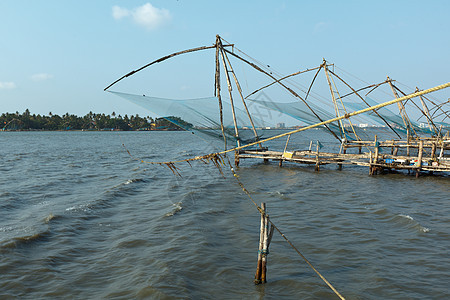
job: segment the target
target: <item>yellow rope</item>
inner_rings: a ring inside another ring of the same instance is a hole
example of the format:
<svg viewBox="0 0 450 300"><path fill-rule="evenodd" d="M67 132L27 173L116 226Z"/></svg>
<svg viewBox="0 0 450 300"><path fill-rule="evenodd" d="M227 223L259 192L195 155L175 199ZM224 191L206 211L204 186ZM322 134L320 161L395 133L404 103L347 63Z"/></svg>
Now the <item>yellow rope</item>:
<svg viewBox="0 0 450 300"><path fill-rule="evenodd" d="M219 152L195 157L182 160L171 161L167 162L154 162L141 160L142 163L164 165L176 163L187 162L199 160L206 161L216 157L219 155L225 154L233 151L237 151L245 148L266 142L297 133L303 131L334 122L345 118L349 118L356 115L367 112L375 110L402 101L419 96L440 90L445 88L450 87L450 82L425 90L416 92L393 100L389 101L354 112L348 113L343 116L338 117L321 122L317 123L313 125L306 126L289 132L278 135L262 140Z"/></svg>

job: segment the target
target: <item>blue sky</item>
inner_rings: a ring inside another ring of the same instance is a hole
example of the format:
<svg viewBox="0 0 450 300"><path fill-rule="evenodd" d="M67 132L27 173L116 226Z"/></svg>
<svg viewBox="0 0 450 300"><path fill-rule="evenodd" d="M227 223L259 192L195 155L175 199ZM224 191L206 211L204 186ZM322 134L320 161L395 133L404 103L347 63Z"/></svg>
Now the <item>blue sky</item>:
<svg viewBox="0 0 450 300"><path fill-rule="evenodd" d="M149 115L146 110L104 91L107 85L128 72L169 53L199 46L213 44L217 34L258 60L271 65L284 74L319 65L324 57L348 72L368 82L380 82L389 76L409 86L432 87L449 81L450 54L450 1L233 1L203 1L169 0L161 1L51 0L41 1L1 0L0 8L0 112L23 112L27 107L33 113L46 114L50 112L59 114L70 113L81 115L91 112ZM203 62L197 62L200 56L184 56L125 80L117 89L123 92L150 93L164 98L165 92L173 98L213 96L213 88L210 78L204 80L202 68L210 68L211 74L214 70L214 56L211 51ZM189 73L187 77L172 77L181 73ZM246 80L252 80L251 74L247 74Z"/></svg>

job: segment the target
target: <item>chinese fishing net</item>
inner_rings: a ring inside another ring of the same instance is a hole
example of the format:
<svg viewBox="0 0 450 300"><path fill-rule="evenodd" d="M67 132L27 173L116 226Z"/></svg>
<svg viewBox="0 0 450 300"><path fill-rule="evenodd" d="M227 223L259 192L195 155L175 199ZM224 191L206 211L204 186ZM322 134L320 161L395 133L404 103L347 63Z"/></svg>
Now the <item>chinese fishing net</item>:
<svg viewBox="0 0 450 300"><path fill-rule="evenodd" d="M155 114L160 116L183 129L204 138L214 138L224 140L221 127L219 104L217 97L178 100L139 95L110 91L112 93L123 98L148 110ZM235 113L238 130L238 138L236 135L232 111L230 103L222 99L222 105L224 132L226 140L232 145L235 146L238 140L243 144L249 143L263 137L262 132L263 128L273 125L256 117L252 116L252 120L254 125L257 136L255 136L250 120L245 110L235 107Z"/></svg>

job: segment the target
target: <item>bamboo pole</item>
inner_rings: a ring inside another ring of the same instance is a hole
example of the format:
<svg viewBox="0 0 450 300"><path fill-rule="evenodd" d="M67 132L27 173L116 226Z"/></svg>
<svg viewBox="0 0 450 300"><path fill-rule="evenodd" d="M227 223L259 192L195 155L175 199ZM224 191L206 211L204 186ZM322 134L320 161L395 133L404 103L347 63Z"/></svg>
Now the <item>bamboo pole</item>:
<svg viewBox="0 0 450 300"><path fill-rule="evenodd" d="M185 50L173 53L160 58L149 63L139 68L128 73L115 81L109 85L105 88L104 87L104 91L108 90L111 87L120 81L156 63L159 63L175 56L176 56L187 53L199 51L209 49L215 48L217 46L215 45L211 46L204 46ZM231 45L226 45L229 46L233 46Z"/></svg>
<svg viewBox="0 0 450 300"><path fill-rule="evenodd" d="M436 141L433 141L432 143L431 154L431 158L434 160L436 158L436 154L437 142L438 142L436 138Z"/></svg>
<svg viewBox="0 0 450 300"><path fill-rule="evenodd" d="M260 237L258 255L258 260L254 283L256 284L265 283L267 282L267 256L269 253L269 248L270 244L273 234L274 230L274 226L272 226L267 213L266 204L261 202L261 212Z"/></svg>
<svg viewBox="0 0 450 300"><path fill-rule="evenodd" d="M378 161L379 149L379 145L377 143L377 135L375 135L374 148L374 162L377 163Z"/></svg>
<svg viewBox="0 0 450 300"><path fill-rule="evenodd" d="M227 139L225 133L223 121L223 107L221 97L220 73L220 66L219 49L219 37L217 34L216 39L216 51L215 60L216 64L215 79L215 85L216 89L215 92L217 99L218 97L219 109L220 119L221 129L224 140L224 145L225 151L227 148Z"/></svg>
<svg viewBox="0 0 450 300"><path fill-rule="evenodd" d="M423 140L420 140L419 143L419 148L418 159L416 173L416 178L420 177L419 176L422 165L423 148Z"/></svg>
<svg viewBox="0 0 450 300"><path fill-rule="evenodd" d="M268 219L267 212L265 209L264 220L264 227L265 225L264 232L263 247L262 251L261 268L261 283L265 283L267 282L266 278L267 268L267 262L268 246L269 224Z"/></svg>
<svg viewBox="0 0 450 300"><path fill-rule="evenodd" d="M427 119L427 122L429 126L430 130L434 132L434 135L437 135L437 128L432 119L430 115L430 113L428 107L422 97L423 96L419 96L419 98L420 100L424 111L423 112ZM416 92L420 90L418 89L420 88L416 87Z"/></svg>
<svg viewBox="0 0 450 300"><path fill-rule="evenodd" d="M411 100L410 102L427 118L427 121L431 121L433 123L432 119L429 118L424 110L421 109L415 102ZM394 88L404 96L407 94L405 93L396 86L393 86ZM414 127L413 127L411 122L410 121L408 117L408 121L413 130L415 135L418 136L416 132L415 131ZM420 95L419 97L422 102L422 99ZM416 93L418 91L417 87L416 89ZM405 112L406 114L406 109Z"/></svg>
<svg viewBox="0 0 450 300"><path fill-rule="evenodd" d="M246 63L255 69L263 73L272 79L276 81L277 80L274 76L267 72L262 69L255 64L245 59L234 53L227 50L228 49L223 49L223 52L224 51ZM277 83L283 87L295 97L301 100L308 108L318 119L319 121L324 122L303 98L290 88L278 80ZM327 128L336 139L340 140L340 138L326 125L329 123L324 123L323 125Z"/></svg>
<svg viewBox="0 0 450 300"><path fill-rule="evenodd" d="M399 112L402 118L406 129L411 129L414 131L414 135L417 136L417 135L412 125L406 112L405 106L404 106L402 101L398 102L397 103L399 109ZM388 82L394 95L394 97L399 98L399 96L397 92L397 88L392 84L392 80L388 77L387 78ZM409 132L409 136L411 135L411 132ZM409 137L408 138L409 141Z"/></svg>
<svg viewBox="0 0 450 300"><path fill-rule="evenodd" d="M369 107L370 107L370 104L365 101L363 97L355 90L345 81L331 70L327 70L336 77L348 87ZM375 110L373 110L373 111L396 135L400 138L402 138L401 137L389 123ZM341 99L345 97L346 95L344 96L342 96ZM385 83L384 81L383 83Z"/></svg>
<svg viewBox="0 0 450 300"><path fill-rule="evenodd" d="M331 81L334 87L334 94L336 94L341 104L341 105L345 115L346 114L348 113L346 108L343 102L338 89L337 88L336 84L332 76L329 76L328 74L329 71L327 67L325 67L326 73L327 73L327 78L330 82L330 87L331 85ZM357 134L355 129L352 123L350 118L349 117L348 122L357 140L361 140ZM343 126L344 136L345 138L345 126ZM338 105L336 98L334 100L336 101L336 105Z"/></svg>
<svg viewBox="0 0 450 300"><path fill-rule="evenodd" d="M283 77L277 80L273 81L273 82L262 87L254 91L245 97L245 99L266 88L272 86L272 85L290 77L297 75L314 70L315 70L321 67L315 67L315 68L303 70L304 71L299 71Z"/></svg>
<svg viewBox="0 0 450 300"><path fill-rule="evenodd" d="M250 114L246 103L244 98L240 84L237 78L230 61L226 53L222 52L223 56L225 57L230 68L230 71L232 74L241 99L248 117L251 124L252 129L255 136L255 140L257 141L259 139L256 130L253 120ZM219 40L220 44L222 44L220 40L220 37ZM260 148L262 148L262 146L260 143Z"/></svg>
<svg viewBox="0 0 450 300"><path fill-rule="evenodd" d="M317 141L316 152L316 156L315 171L319 172L320 170L319 152L320 148L319 150L319 141Z"/></svg>
<svg viewBox="0 0 450 300"><path fill-rule="evenodd" d="M305 96L305 101L306 101L309 95L310 91L311 90L314 83L321 69L321 68L325 66L326 68L326 61L324 60L322 64L319 67L319 68L315 74L312 80L307 92Z"/></svg>
<svg viewBox="0 0 450 300"><path fill-rule="evenodd" d="M239 134L237 122L235 112L235 108L232 93L232 87L230 79L229 74L228 68L224 57L224 53L223 48L219 48L222 59L223 66L224 68L227 81L228 89L230 98L231 110L232 108L233 121L235 130L235 134L237 141L237 146L239 147L240 145Z"/></svg>
<svg viewBox="0 0 450 300"><path fill-rule="evenodd" d="M324 68L325 71L327 82L328 83L332 99L335 111L336 117L340 117L341 116L339 110L332 86L330 80L329 73L328 75L326 64ZM341 118L338 122L339 127L341 132L341 138L345 136L345 131L342 120Z"/></svg>
<svg viewBox="0 0 450 300"><path fill-rule="evenodd" d="M262 258L263 254L262 253L264 248L264 244L265 228L266 227L265 220L265 215L266 205L265 203L261 203L261 208L264 213L265 214L261 214L260 231L260 237L258 251L258 256L257 267L254 282L255 284L259 284L261 283L262 265Z"/></svg>

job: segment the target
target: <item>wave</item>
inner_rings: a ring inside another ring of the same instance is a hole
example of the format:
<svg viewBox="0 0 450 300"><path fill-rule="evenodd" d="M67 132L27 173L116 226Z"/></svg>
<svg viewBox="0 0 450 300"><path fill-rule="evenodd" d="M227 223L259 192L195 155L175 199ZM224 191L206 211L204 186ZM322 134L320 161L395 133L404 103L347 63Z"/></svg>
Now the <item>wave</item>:
<svg viewBox="0 0 450 300"><path fill-rule="evenodd" d="M418 222L411 216L407 214L399 214L393 219L402 222L406 222L406 224L422 233L426 233L430 231L432 229L423 226Z"/></svg>
<svg viewBox="0 0 450 300"><path fill-rule="evenodd" d="M169 212L164 215L165 217L169 217L173 216L179 212L183 209L182 204L182 202L178 202L173 204L172 203L173 208L172 211Z"/></svg>
<svg viewBox="0 0 450 300"><path fill-rule="evenodd" d="M37 229L34 227L28 227L20 228L9 226L0 228L0 232L8 232L13 234L15 230L23 229L21 230L26 231L23 235L19 236L15 236L8 238L0 245L0 249L16 248L22 245L27 244L38 242L47 239L51 233L49 224L54 220L60 217L51 213L41 221L43 222L37 225ZM32 233L36 230L37 232ZM17 232L15 234L19 234Z"/></svg>

